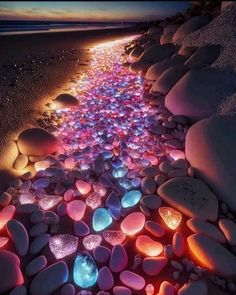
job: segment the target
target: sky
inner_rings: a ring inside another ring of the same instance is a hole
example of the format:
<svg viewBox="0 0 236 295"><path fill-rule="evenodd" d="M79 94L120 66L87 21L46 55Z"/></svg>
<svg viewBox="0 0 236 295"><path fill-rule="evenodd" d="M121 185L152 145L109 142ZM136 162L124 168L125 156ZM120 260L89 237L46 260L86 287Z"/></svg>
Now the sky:
<svg viewBox="0 0 236 295"><path fill-rule="evenodd" d="M183 12L190 7L190 1L108 1L104 2L100 1L63 1L59 2L55 1L31 1L27 2L19 1L0 1L0 20L43 20L66 21L145 21L161 19L175 14L179 12Z"/></svg>

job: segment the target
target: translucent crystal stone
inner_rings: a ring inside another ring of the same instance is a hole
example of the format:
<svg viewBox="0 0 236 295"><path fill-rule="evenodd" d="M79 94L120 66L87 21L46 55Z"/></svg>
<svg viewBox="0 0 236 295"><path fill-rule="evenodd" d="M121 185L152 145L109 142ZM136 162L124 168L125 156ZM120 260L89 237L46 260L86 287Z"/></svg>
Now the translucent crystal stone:
<svg viewBox="0 0 236 295"><path fill-rule="evenodd" d="M97 234L93 235L86 236L83 240L83 244L85 248L85 249L89 250L92 250L100 245L102 241L102 236Z"/></svg>
<svg viewBox="0 0 236 295"><path fill-rule="evenodd" d="M91 287L97 282L98 274L98 270L94 260L90 254L83 252L79 254L78 254L75 260L73 271L73 278L76 285L82 288L87 288Z"/></svg>
<svg viewBox="0 0 236 295"><path fill-rule="evenodd" d="M66 234L59 234L61 235L54 236L49 239L49 247L51 251L57 259L61 259L67 256L68 256L76 251L78 247L78 238L72 235Z"/></svg>
<svg viewBox="0 0 236 295"><path fill-rule="evenodd" d="M47 196L39 200L39 204L42 209L44 210L48 210L56 206L62 199L62 197L58 196Z"/></svg>
<svg viewBox="0 0 236 295"><path fill-rule="evenodd" d="M107 209L103 208L97 208L94 213L92 223L93 229L96 231L101 231L107 228L112 222L112 218L110 214Z"/></svg>
<svg viewBox="0 0 236 295"><path fill-rule="evenodd" d="M122 198L121 203L121 204L123 208L127 208L135 206L139 201L140 200L142 195L140 191L136 190L132 190L134 191L130 191L126 193L125 194Z"/></svg>
<svg viewBox="0 0 236 295"><path fill-rule="evenodd" d="M21 205L22 204L31 204L35 202L35 195L33 195L30 193L24 193L20 194L18 198Z"/></svg>
<svg viewBox="0 0 236 295"><path fill-rule="evenodd" d="M117 167L119 168L114 168L112 172L113 177L116 178L121 178L125 176L127 174L128 170L127 168L123 167Z"/></svg>
<svg viewBox="0 0 236 295"><path fill-rule="evenodd" d="M103 236L104 240L113 246L120 244L122 244L126 238L126 236L122 231L118 230L106 230L103 232Z"/></svg>
<svg viewBox="0 0 236 295"><path fill-rule="evenodd" d="M159 213L161 217L169 228L173 230L174 230L178 227L181 222L182 218L182 214L174 209L170 207L160 207L158 210Z"/></svg>
<svg viewBox="0 0 236 295"><path fill-rule="evenodd" d="M94 192L93 193L89 195L86 199L86 204L92 208L93 209L94 209L98 208L101 204L101 198L98 193Z"/></svg>
<svg viewBox="0 0 236 295"><path fill-rule="evenodd" d="M81 220L83 218L86 208L86 203L80 200L74 200L67 204L67 208L68 216L75 221Z"/></svg>

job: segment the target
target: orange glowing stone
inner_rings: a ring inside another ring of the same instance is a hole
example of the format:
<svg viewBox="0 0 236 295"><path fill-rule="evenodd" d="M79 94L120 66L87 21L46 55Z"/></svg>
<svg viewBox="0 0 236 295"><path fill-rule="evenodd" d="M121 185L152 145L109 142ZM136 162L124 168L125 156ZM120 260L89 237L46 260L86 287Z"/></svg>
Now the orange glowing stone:
<svg viewBox="0 0 236 295"><path fill-rule="evenodd" d="M75 162L73 158L67 158L64 162L65 168L69 169L73 169L75 166Z"/></svg>
<svg viewBox="0 0 236 295"><path fill-rule="evenodd" d="M9 240L9 238L7 237L0 237L0 249L6 245Z"/></svg>
<svg viewBox="0 0 236 295"><path fill-rule="evenodd" d="M136 247L142 254L153 257L156 256L157 256L163 251L163 247L161 243L155 241L148 236L146 235L140 235L136 240L136 244L135 242Z"/></svg>
<svg viewBox="0 0 236 295"><path fill-rule="evenodd" d="M143 213L139 212L135 212L130 214L122 221L120 226L123 233L130 236L134 235L142 230L144 226L145 222L145 216Z"/></svg>
<svg viewBox="0 0 236 295"><path fill-rule="evenodd" d="M15 206L11 205L8 206L4 208L0 211L0 230L3 229L7 222L12 219L16 209L15 210Z"/></svg>
<svg viewBox="0 0 236 295"><path fill-rule="evenodd" d="M43 161L39 161L34 164L35 170L38 171L47 169L50 165L50 162L45 160L41 160Z"/></svg>
<svg viewBox="0 0 236 295"><path fill-rule="evenodd" d="M81 180L77 180L76 182L76 186L79 192L83 195L85 195L89 193L91 189L91 185L90 184L86 182Z"/></svg>
<svg viewBox="0 0 236 295"><path fill-rule="evenodd" d="M161 217L164 221L168 227L169 228L173 230L174 230L178 227L181 222L182 218L182 214L174 209L169 207L160 207L158 210L159 213Z"/></svg>

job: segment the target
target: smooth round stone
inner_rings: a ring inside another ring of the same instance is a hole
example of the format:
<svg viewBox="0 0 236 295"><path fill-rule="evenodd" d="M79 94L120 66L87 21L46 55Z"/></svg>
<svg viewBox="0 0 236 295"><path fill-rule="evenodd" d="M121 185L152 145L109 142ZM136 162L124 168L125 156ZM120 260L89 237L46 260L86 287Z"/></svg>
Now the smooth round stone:
<svg viewBox="0 0 236 295"><path fill-rule="evenodd" d="M39 235L31 242L29 251L31 255L36 255L49 243L50 235L51 234L41 234Z"/></svg>
<svg viewBox="0 0 236 295"><path fill-rule="evenodd" d="M53 264L43 270L34 277L30 285L30 294L35 295L49 295L56 291L58 289L64 284L68 281L69 273L67 265L64 261L60 261Z"/></svg>
<svg viewBox="0 0 236 295"><path fill-rule="evenodd" d="M17 143L19 149L22 154L27 155L42 156L46 154L50 154L57 151L58 149L58 142L56 138L56 137L45 130L41 128L31 128L25 130L20 134L18 138Z"/></svg>
<svg viewBox="0 0 236 295"><path fill-rule="evenodd" d="M202 295L206 295L208 294L208 290L206 282L202 280L197 280L199 281L192 281L188 283L186 283L179 289L178 294L179 295L197 295L201 294Z"/></svg>
<svg viewBox="0 0 236 295"><path fill-rule="evenodd" d="M44 216L45 218L44 211L40 209L35 211L31 214L30 221L35 224L45 221L44 220Z"/></svg>
<svg viewBox="0 0 236 295"><path fill-rule="evenodd" d="M152 276L158 275L164 268L166 265L168 261L166 257L145 257L142 262L142 266L143 270L147 275Z"/></svg>
<svg viewBox="0 0 236 295"><path fill-rule="evenodd" d="M156 191L157 186L155 181L151 178L147 177L144 177L141 182L141 190L143 194L154 194Z"/></svg>
<svg viewBox="0 0 236 295"><path fill-rule="evenodd" d="M111 250L108 248L104 246L100 246L96 247L93 251L93 256L96 261L100 263L106 263L109 259L111 254Z"/></svg>
<svg viewBox="0 0 236 295"><path fill-rule="evenodd" d="M120 225L122 231L126 234L130 236L132 236L139 232L143 229L145 222L145 216L143 213L139 212L133 212L124 218Z"/></svg>
<svg viewBox="0 0 236 295"><path fill-rule="evenodd" d="M167 173L172 169L172 167L169 161L164 161L159 164L159 168L161 172L166 174Z"/></svg>
<svg viewBox="0 0 236 295"><path fill-rule="evenodd" d="M175 295L176 291L175 293L175 289L173 285L166 281L163 281L160 286L159 293L157 294L163 295L161 294L166 295Z"/></svg>
<svg viewBox="0 0 236 295"><path fill-rule="evenodd" d="M186 224L192 232L199 234L201 234L210 238L217 241L217 242L222 243L222 244L226 242L226 240L224 236L219 229L215 226L209 223L208 223L196 218L192 218L188 220Z"/></svg>
<svg viewBox="0 0 236 295"><path fill-rule="evenodd" d="M20 222L14 219L10 220L9 220L6 227L7 227L7 230L8 234L12 241L17 252L20 256L24 256L27 254L29 247L29 238L28 233L23 224Z"/></svg>
<svg viewBox="0 0 236 295"><path fill-rule="evenodd" d="M86 182L81 180L77 180L76 182L76 186L79 192L83 195L84 195L88 194L91 190L91 186L90 184Z"/></svg>
<svg viewBox="0 0 236 295"><path fill-rule="evenodd" d="M92 223L94 231L101 231L105 229L110 226L112 222L112 218L110 214L107 209L103 208L98 208L94 211Z"/></svg>
<svg viewBox="0 0 236 295"><path fill-rule="evenodd" d="M157 223L153 221L150 220L146 221L145 225L145 229L154 236L159 238L164 236L166 232L164 227L158 223Z"/></svg>
<svg viewBox="0 0 236 295"><path fill-rule="evenodd" d="M63 295L75 295L75 287L71 284L68 284L64 285L61 289L61 290L60 294Z"/></svg>
<svg viewBox="0 0 236 295"><path fill-rule="evenodd" d="M107 266L105 266L100 269L98 274L98 278L97 282L100 289L101 290L108 290L112 288L113 288L114 284L114 279L112 274L110 270Z"/></svg>
<svg viewBox="0 0 236 295"><path fill-rule="evenodd" d="M22 205L18 205L16 208L16 211L19 213L24 214L28 214L32 213L37 210L39 209L39 205L37 204L20 204Z"/></svg>
<svg viewBox="0 0 236 295"><path fill-rule="evenodd" d="M154 179L156 182L157 186L159 186L166 181L167 177L167 176L163 174L160 174L156 175Z"/></svg>
<svg viewBox="0 0 236 295"><path fill-rule="evenodd" d="M145 279L139 275L133 272L129 271L125 271L121 272L119 277L120 277L121 282L128 287L134 290L142 290L144 288L145 284Z"/></svg>
<svg viewBox="0 0 236 295"><path fill-rule="evenodd" d="M178 210L187 216L199 218L205 220L216 221L218 214L218 201L216 197L210 190L206 184L200 180L194 178L188 177L177 177L167 181L160 186L157 191L158 195L166 202L170 205Z"/></svg>
<svg viewBox="0 0 236 295"><path fill-rule="evenodd" d="M45 256L41 255L42 256L39 256L33 260L28 264L27 265L25 271L27 276L33 276L35 275L47 266L47 260Z"/></svg>
<svg viewBox="0 0 236 295"><path fill-rule="evenodd" d="M84 215L86 208L86 203L80 200L73 200L67 204L67 208L68 216L75 221L78 221L82 219Z"/></svg>
<svg viewBox="0 0 236 295"><path fill-rule="evenodd" d="M11 252L10 251L0 250L0 279L1 277L0 292L1 294L13 288L21 285L24 283L24 279L20 269L20 261L18 257L18 256Z"/></svg>
<svg viewBox="0 0 236 295"><path fill-rule="evenodd" d="M67 214L67 204L66 202L62 202L60 203L59 203L57 207L57 211L58 215L62 217L62 216L66 216Z"/></svg>
<svg viewBox="0 0 236 295"><path fill-rule="evenodd" d="M161 243L155 241L148 236L146 235L141 235L137 237L135 244L136 248L143 254L147 256L157 256L163 251L163 247Z"/></svg>
<svg viewBox="0 0 236 295"><path fill-rule="evenodd" d="M20 286L15 288L10 292L10 294L8 295L27 295L27 290L25 286Z"/></svg>
<svg viewBox="0 0 236 295"><path fill-rule="evenodd" d="M16 206L10 205L8 206L3 208L0 212L0 230L4 228L8 221L12 219L16 210L15 207Z"/></svg>
<svg viewBox="0 0 236 295"><path fill-rule="evenodd" d="M121 167L117 167L119 168L114 168L112 172L112 176L115 178L121 178L125 176L127 174L128 170L127 168Z"/></svg>
<svg viewBox="0 0 236 295"><path fill-rule="evenodd" d="M182 144L176 139L171 139L164 142L165 147L166 146L174 149L180 149L182 148Z"/></svg>
<svg viewBox="0 0 236 295"><path fill-rule="evenodd" d="M229 244L233 246L236 246L236 223L229 219L220 219L219 222L219 226L221 230L226 238Z"/></svg>
<svg viewBox="0 0 236 295"><path fill-rule="evenodd" d="M176 161L171 162L171 166L176 169L187 169L189 166L188 162L186 160L179 158L181 159L174 160Z"/></svg>
<svg viewBox="0 0 236 295"><path fill-rule="evenodd" d="M80 220L79 221L75 221L74 226L74 231L75 235L80 236L85 236L89 234L90 233L90 229L89 227L84 221Z"/></svg>
<svg viewBox="0 0 236 295"><path fill-rule="evenodd" d="M36 224L31 227L29 231L29 232L30 237L35 237L41 234L43 234L47 232L48 230L48 225L46 223L42 222L37 224Z"/></svg>
<svg viewBox="0 0 236 295"><path fill-rule="evenodd" d="M114 295L132 295L132 291L128 288L123 286L115 286L113 289L113 291Z"/></svg>
<svg viewBox="0 0 236 295"><path fill-rule="evenodd" d="M27 166L28 162L28 157L24 155L19 155L15 161L13 167L15 167L13 168L17 170L21 170L23 169Z"/></svg>
<svg viewBox="0 0 236 295"><path fill-rule="evenodd" d="M151 178L158 174L159 173L159 169L157 167L153 166L144 168L140 171L140 173L141 176L151 177Z"/></svg>
<svg viewBox="0 0 236 295"><path fill-rule="evenodd" d="M9 193L5 192L4 192L0 194L0 206L5 207L9 205L12 199L12 197Z"/></svg>
<svg viewBox="0 0 236 295"><path fill-rule="evenodd" d="M69 94L65 93L59 95L52 101L55 103L58 108L69 108L73 107L78 106L79 102L79 100L75 97Z"/></svg>
<svg viewBox="0 0 236 295"><path fill-rule="evenodd" d="M185 251L185 241L183 236L182 233L179 232L175 232L172 239L172 243L173 253L178 257L180 257L184 255Z"/></svg>
<svg viewBox="0 0 236 295"><path fill-rule="evenodd" d="M124 196L123 196L121 200L121 204L123 208L127 208L135 206L139 201L140 200L142 195L140 191L136 190L131 190L133 191L126 192Z"/></svg>
<svg viewBox="0 0 236 295"><path fill-rule="evenodd" d="M164 126L158 125L156 126L151 126L150 128L150 132L156 135L161 135L166 133L166 128Z"/></svg>
<svg viewBox="0 0 236 295"><path fill-rule="evenodd" d="M125 249L122 245L115 245L112 250L109 264L109 268L110 268L112 272L120 272L125 269L128 263L128 258L127 253Z"/></svg>
<svg viewBox="0 0 236 295"><path fill-rule="evenodd" d="M152 210L157 209L160 207L162 202L159 196L155 195L147 195L145 196L141 199L140 204L144 206L148 209Z"/></svg>
<svg viewBox="0 0 236 295"><path fill-rule="evenodd" d="M54 225L59 223L60 219L59 217L55 212L51 211L46 211L45 214L45 223L49 225Z"/></svg>
<svg viewBox="0 0 236 295"><path fill-rule="evenodd" d="M232 276L236 275L236 257L224 247L222 245L215 241L199 234L194 234L187 238L188 245L194 257L201 266L216 274L220 275L224 277Z"/></svg>
<svg viewBox="0 0 236 295"><path fill-rule="evenodd" d="M113 208L117 210L120 210L121 208L120 200L117 194L117 192L116 194L113 190L108 196L106 200L106 206L109 208Z"/></svg>
<svg viewBox="0 0 236 295"><path fill-rule="evenodd" d="M184 168L185 169L174 169L170 171L169 170L168 176L172 178L177 177L183 177L188 176L188 169Z"/></svg>

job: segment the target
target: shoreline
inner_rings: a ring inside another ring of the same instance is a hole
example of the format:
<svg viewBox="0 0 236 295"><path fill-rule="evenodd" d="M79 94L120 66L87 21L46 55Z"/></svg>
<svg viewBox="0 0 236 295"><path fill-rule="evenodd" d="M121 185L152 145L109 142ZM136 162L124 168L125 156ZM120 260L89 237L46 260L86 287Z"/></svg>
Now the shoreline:
<svg viewBox="0 0 236 295"><path fill-rule="evenodd" d="M12 163L12 152L10 147L21 131L27 128L37 126L37 119L42 118L43 112L47 110L45 104L62 92L68 92L72 82L76 77L86 66L89 60L89 55L88 50L98 42L108 41L114 38L124 37L137 32L134 28L127 28L123 29L115 29L90 31L52 33L47 34L0 36L1 45L0 54L4 56L4 60L0 61L0 116L5 119L0 122L0 147L1 153L0 178L5 178ZM16 48L21 48L21 51L16 53ZM0 182L0 188L4 185Z"/></svg>

